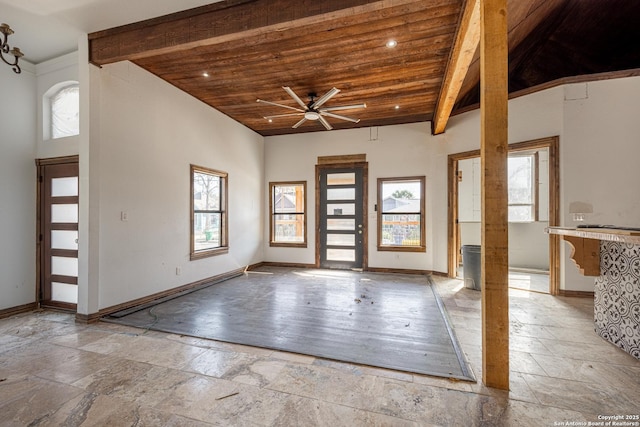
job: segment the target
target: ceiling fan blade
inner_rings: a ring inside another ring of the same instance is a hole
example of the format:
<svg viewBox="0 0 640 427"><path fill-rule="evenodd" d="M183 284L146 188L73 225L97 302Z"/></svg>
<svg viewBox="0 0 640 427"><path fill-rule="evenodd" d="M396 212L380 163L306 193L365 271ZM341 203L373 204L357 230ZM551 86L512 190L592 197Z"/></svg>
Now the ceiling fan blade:
<svg viewBox="0 0 640 427"><path fill-rule="evenodd" d="M300 109L298 108L285 105L272 102L259 99L258 98L256 102L281 107L293 110L304 113L305 110Z"/></svg>
<svg viewBox="0 0 640 427"><path fill-rule="evenodd" d="M300 121L293 125L292 128L297 128L309 119L305 118L307 117L303 117Z"/></svg>
<svg viewBox="0 0 640 427"><path fill-rule="evenodd" d="M327 130L331 130L333 129L331 125L323 118L325 117L319 116L318 119Z"/></svg>
<svg viewBox="0 0 640 427"><path fill-rule="evenodd" d="M316 100L310 107L312 109L316 109L325 103L334 96L338 93L340 92L340 90L334 87L333 88Z"/></svg>
<svg viewBox="0 0 640 427"><path fill-rule="evenodd" d="M307 108L307 107L305 103L300 99L290 87L283 87L283 88L305 111Z"/></svg>
<svg viewBox="0 0 640 427"><path fill-rule="evenodd" d="M320 108L319 110L320 112L329 111L335 111L353 109L367 108L366 102L362 104L352 105L341 106L331 107Z"/></svg>
<svg viewBox="0 0 640 427"><path fill-rule="evenodd" d="M264 118L268 120L271 119L283 117L298 116L302 115L305 113L303 112L297 112L299 113L282 114L278 115L264 116Z"/></svg>
<svg viewBox="0 0 640 427"><path fill-rule="evenodd" d="M331 113L329 112L323 111L319 114L326 116L338 119L349 121L354 123L358 123L360 120L361 119L356 119L344 116Z"/></svg>

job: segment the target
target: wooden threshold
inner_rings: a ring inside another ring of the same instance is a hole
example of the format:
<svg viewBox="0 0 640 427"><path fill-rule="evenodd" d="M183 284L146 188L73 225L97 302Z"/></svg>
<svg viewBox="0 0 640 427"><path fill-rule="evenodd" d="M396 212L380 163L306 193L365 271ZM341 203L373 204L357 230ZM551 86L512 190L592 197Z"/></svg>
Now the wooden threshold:
<svg viewBox="0 0 640 427"><path fill-rule="evenodd" d="M561 289L558 294L559 296L566 297L590 298L594 298L595 294L596 293L591 291L587 291L567 290Z"/></svg>

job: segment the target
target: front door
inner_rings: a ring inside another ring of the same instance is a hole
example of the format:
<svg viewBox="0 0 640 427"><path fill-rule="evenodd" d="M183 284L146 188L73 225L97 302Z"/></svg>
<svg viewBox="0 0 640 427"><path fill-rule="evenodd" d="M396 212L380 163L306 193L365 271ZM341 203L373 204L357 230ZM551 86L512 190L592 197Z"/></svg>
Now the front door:
<svg viewBox="0 0 640 427"><path fill-rule="evenodd" d="M364 200L365 188L365 167L327 167L319 169L319 245L319 255L320 267L325 268L352 269L362 269L364 265L364 244L366 240L366 229Z"/></svg>
<svg viewBox="0 0 640 427"><path fill-rule="evenodd" d="M42 306L54 307L75 310L77 302L78 264L78 165L77 158L66 158L55 164L55 159L38 161L40 203L38 216L39 220L39 243L40 249L39 276L39 299Z"/></svg>

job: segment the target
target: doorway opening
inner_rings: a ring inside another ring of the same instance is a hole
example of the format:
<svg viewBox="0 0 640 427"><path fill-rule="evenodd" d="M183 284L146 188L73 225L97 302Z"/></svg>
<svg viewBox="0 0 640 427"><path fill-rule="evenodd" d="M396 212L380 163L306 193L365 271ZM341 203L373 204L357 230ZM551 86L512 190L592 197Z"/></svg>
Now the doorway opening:
<svg viewBox="0 0 640 427"><path fill-rule="evenodd" d="M559 239L555 236L546 234L543 228L559 225L559 173L558 136L509 145L509 170L511 185L509 208L509 233L510 281L515 287L557 295L559 291ZM480 244L480 219L481 212L479 187L480 173L479 150L449 155L448 165L449 204L449 260L448 277L457 277L462 263L461 249L464 244ZM546 283L546 274L539 273L548 269L548 287Z"/></svg>
<svg viewBox="0 0 640 427"><path fill-rule="evenodd" d="M38 172L37 231L38 238L37 247L37 298L40 306L76 311L78 296L78 209L79 197L78 156L36 160Z"/></svg>

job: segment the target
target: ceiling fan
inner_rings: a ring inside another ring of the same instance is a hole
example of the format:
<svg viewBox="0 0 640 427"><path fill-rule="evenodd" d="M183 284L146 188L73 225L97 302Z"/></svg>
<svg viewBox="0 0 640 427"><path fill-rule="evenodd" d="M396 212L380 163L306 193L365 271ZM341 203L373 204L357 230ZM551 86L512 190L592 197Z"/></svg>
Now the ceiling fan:
<svg viewBox="0 0 640 427"><path fill-rule="evenodd" d="M327 101L341 91L334 87L319 98L316 93L308 93L309 101L306 105L290 87L282 87L297 103L301 108L289 106L259 99L257 99L257 102L281 107L296 111L295 113L266 116L264 118L270 121L275 118L285 117L302 116L301 120L294 124L292 128L297 128L309 120L318 121L328 130L334 129L324 117L329 117L349 121L357 124L361 119L356 119L331 112L335 111L362 108L366 108L366 104L362 104L331 107L322 107Z"/></svg>

